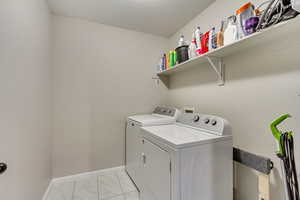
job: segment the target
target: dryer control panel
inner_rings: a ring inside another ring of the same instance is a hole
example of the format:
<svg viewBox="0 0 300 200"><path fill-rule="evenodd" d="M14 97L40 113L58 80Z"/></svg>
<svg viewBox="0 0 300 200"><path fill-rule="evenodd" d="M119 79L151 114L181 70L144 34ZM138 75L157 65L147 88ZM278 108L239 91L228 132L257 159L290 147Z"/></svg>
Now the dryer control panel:
<svg viewBox="0 0 300 200"><path fill-rule="evenodd" d="M201 114L197 113L184 113L178 118L177 122L182 124L185 125L191 126L195 128L202 129L216 135L221 135L219 136L226 135L231 135L231 128L227 120L217 116Z"/></svg>
<svg viewBox="0 0 300 200"><path fill-rule="evenodd" d="M154 111L153 110L153 114L165 115L166 116L175 117L176 113L177 115L178 110L175 108L160 107L156 107Z"/></svg>

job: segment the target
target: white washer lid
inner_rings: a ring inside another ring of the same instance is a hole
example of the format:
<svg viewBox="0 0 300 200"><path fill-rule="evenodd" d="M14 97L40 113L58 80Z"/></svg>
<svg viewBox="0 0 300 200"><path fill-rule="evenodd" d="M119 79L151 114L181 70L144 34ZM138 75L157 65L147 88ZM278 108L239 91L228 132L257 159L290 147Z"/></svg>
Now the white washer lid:
<svg viewBox="0 0 300 200"><path fill-rule="evenodd" d="M131 120L135 121L139 123L143 126L150 126L159 125L175 123L176 119L172 117L159 115L157 114L149 114L147 115L137 115L128 117L129 120Z"/></svg>
<svg viewBox="0 0 300 200"><path fill-rule="evenodd" d="M211 143L216 142L222 140L228 140L232 138L231 136L220 136L212 134L208 132L203 131L189 127L180 125L181 124L178 123L174 124L157 126L145 127L142 128L142 132L145 137L149 136L150 138L153 137L156 139L168 144L169 145L175 148L183 148L198 145Z"/></svg>

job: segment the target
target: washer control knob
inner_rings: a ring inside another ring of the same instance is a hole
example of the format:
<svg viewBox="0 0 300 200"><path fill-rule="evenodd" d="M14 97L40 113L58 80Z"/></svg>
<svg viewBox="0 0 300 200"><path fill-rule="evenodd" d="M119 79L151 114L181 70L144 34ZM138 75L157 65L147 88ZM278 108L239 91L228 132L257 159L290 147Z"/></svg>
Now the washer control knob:
<svg viewBox="0 0 300 200"><path fill-rule="evenodd" d="M195 115L193 119L194 122L198 122L200 120L200 116L199 115Z"/></svg>
<svg viewBox="0 0 300 200"><path fill-rule="evenodd" d="M212 120L211 123L213 126L217 125L217 121L216 120Z"/></svg>
<svg viewBox="0 0 300 200"><path fill-rule="evenodd" d="M207 124L210 122L210 118L209 120L208 118L204 120L204 123Z"/></svg>

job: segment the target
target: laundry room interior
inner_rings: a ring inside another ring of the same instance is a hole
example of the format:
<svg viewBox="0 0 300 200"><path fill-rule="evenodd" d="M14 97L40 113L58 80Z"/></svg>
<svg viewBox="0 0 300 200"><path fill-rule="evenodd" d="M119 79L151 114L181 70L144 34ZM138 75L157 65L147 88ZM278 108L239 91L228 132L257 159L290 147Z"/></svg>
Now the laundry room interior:
<svg viewBox="0 0 300 200"><path fill-rule="evenodd" d="M185 0L110 0L2 0L0 4L0 136L0 199L11 200L222 200L299 200L300 160L300 53L300 0Z"/></svg>

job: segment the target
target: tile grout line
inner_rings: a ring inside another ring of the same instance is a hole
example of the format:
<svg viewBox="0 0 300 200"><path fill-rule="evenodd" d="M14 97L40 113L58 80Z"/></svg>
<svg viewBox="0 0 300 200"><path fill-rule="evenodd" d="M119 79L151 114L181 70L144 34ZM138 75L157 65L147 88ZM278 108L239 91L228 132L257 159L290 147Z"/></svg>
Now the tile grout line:
<svg viewBox="0 0 300 200"><path fill-rule="evenodd" d="M98 176L97 179L97 188L98 196L98 200L100 200L100 193L99 189L101 185L99 182L100 180L100 176Z"/></svg>
<svg viewBox="0 0 300 200"><path fill-rule="evenodd" d="M72 200L74 200L74 196L76 187L76 181L74 181L73 184L72 198Z"/></svg>
<svg viewBox="0 0 300 200"><path fill-rule="evenodd" d="M123 197L123 200L126 200L126 195L125 197L126 194L123 189L120 178L119 174L116 172L115 173L115 174L118 180L119 185L121 189L122 193L123 194L119 195Z"/></svg>
<svg viewBox="0 0 300 200"><path fill-rule="evenodd" d="M101 200L109 200L116 197L123 196L124 194L123 193L121 194L115 195L108 197L104 199ZM126 192L125 194L127 194Z"/></svg>
<svg viewBox="0 0 300 200"><path fill-rule="evenodd" d="M123 198L123 194L124 194L122 189L121 187L122 193L120 194L115 195L102 199L99 200L108 200L112 199L116 197L122 196ZM120 185L119 178L118 180L118 181ZM101 184L100 185L100 186L104 184L103 183ZM111 174L114 175L115 175L115 173ZM99 177L100 179L101 174ZM125 200L124 197L123 199Z"/></svg>
<svg viewBox="0 0 300 200"><path fill-rule="evenodd" d="M122 186L121 183L119 175L118 175L116 171L114 174L116 177L118 181L120 188L122 192L123 195L124 193L124 191Z"/></svg>
<svg viewBox="0 0 300 200"><path fill-rule="evenodd" d="M121 188L122 192L123 195L131 193L136 191L137 190L128 191L124 191L120 180L121 179L119 175L117 173L116 175L117 177ZM127 173L126 176L128 176ZM131 180L130 180L131 182L133 181Z"/></svg>
<svg viewBox="0 0 300 200"><path fill-rule="evenodd" d="M97 194L97 199L100 200L109 200L119 197L123 200L127 200L126 199L127 194L129 194L136 191L135 190L131 191L127 191L126 188L128 187L124 188L122 186L122 182L123 174L119 173L121 171L116 171L110 174L117 178L117 182L114 183L120 187L120 194L113 195L109 197L105 198L104 198L101 196L103 188L104 183L102 178L105 174L100 175L96 176ZM72 183L71 200L74 200L76 197L76 192L78 185L78 180L73 180ZM54 185L53 184L49 191L52 191L54 187L53 187ZM49 194L46 198L46 200L48 200Z"/></svg>

